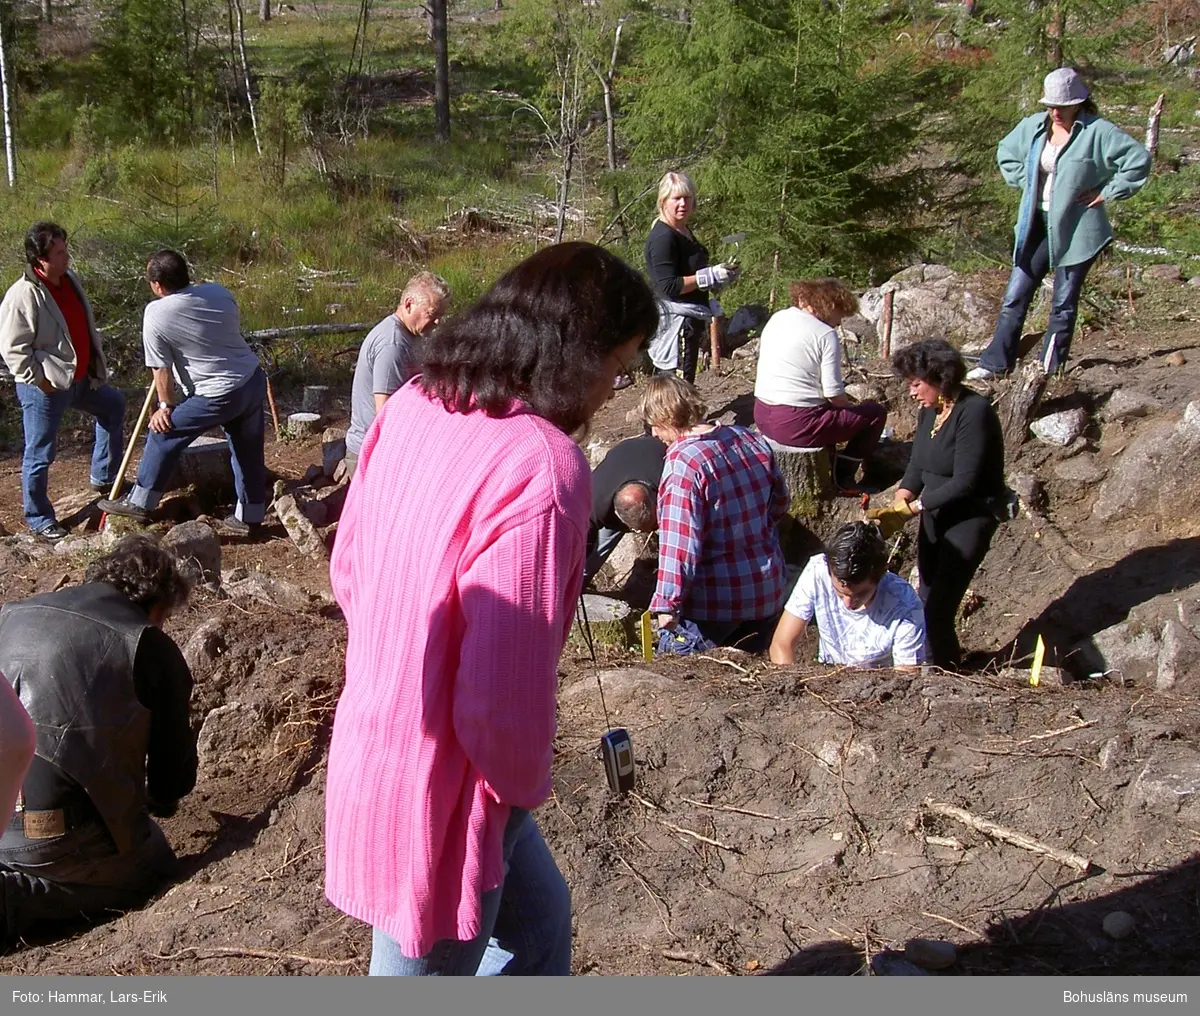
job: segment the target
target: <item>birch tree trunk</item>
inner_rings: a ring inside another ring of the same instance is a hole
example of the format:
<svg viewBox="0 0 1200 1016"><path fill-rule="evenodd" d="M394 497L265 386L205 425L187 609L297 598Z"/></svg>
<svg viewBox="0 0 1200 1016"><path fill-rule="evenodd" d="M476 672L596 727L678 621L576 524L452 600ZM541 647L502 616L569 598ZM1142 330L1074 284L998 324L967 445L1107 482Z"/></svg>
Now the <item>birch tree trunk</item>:
<svg viewBox="0 0 1200 1016"><path fill-rule="evenodd" d="M6 5L0 8L0 96L2 100L7 180L10 188L15 187L16 177L15 144L7 56L7 40L4 33L4 21L8 11Z"/></svg>
<svg viewBox="0 0 1200 1016"><path fill-rule="evenodd" d="M234 0L235 5L238 31L238 40L244 85L248 104L256 150L259 156L263 155L259 131L255 104L251 88L251 82L245 43L244 18L242 0Z"/></svg>
<svg viewBox="0 0 1200 1016"><path fill-rule="evenodd" d="M53 20L52 5L51 0L41 0L41 11L42 21L47 24L51 24Z"/></svg>
<svg viewBox="0 0 1200 1016"><path fill-rule="evenodd" d="M265 22L269 21L271 17L271 13L270 0L259 0L259 15L260 21Z"/></svg>

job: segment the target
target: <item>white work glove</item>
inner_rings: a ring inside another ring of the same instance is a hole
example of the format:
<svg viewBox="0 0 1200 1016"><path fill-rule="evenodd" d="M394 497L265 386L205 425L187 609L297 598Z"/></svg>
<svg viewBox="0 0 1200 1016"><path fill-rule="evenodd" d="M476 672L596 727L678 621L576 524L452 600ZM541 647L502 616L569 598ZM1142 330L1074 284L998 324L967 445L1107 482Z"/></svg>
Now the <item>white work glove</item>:
<svg viewBox="0 0 1200 1016"><path fill-rule="evenodd" d="M723 263L700 269L696 275L698 289L711 289L718 288L727 284L735 279L738 271L737 266Z"/></svg>

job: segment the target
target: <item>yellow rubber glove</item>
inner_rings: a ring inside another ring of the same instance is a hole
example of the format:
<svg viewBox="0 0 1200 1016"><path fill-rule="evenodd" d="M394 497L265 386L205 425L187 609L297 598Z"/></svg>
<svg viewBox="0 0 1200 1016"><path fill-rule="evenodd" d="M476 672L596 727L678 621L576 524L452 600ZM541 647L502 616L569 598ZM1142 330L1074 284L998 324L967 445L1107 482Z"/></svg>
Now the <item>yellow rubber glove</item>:
<svg viewBox="0 0 1200 1016"><path fill-rule="evenodd" d="M913 517L915 513L910 504L902 500L898 500L890 506L868 510L865 514L867 521L873 522L880 527L883 538L887 539L902 529L909 518Z"/></svg>

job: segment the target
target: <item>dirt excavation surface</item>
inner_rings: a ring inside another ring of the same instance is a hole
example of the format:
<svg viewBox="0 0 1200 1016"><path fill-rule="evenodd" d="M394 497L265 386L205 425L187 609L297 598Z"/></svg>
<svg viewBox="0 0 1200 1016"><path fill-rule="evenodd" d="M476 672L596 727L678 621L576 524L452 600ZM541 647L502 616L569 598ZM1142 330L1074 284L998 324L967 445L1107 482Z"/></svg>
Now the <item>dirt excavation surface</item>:
<svg viewBox="0 0 1200 1016"><path fill-rule="evenodd" d="M1200 973L1194 942L1200 919L1200 635L1200 486L1193 469L1200 431L1200 354L1190 316L1194 289L1139 287L1137 328L1118 314L1103 332L1084 333L1074 349L1078 369L1050 385L1036 416L1082 408L1081 432L1061 447L1033 437L1010 451L1009 480L1031 483L1025 512L1000 532L969 596L961 632L974 664L970 674L859 672L806 665L780 669L738 652L646 663L632 650L598 645L598 663L574 637L563 654L554 794L536 816L574 895L576 973L734 975L908 973L903 949L911 939L944 940L957 949L909 948L929 976L1073 973ZM194 667L201 767L197 789L163 827L182 860L181 877L141 910L31 939L0 960L0 972L12 974L365 974L371 932L323 900L324 758L343 666L344 624L329 596L326 551L336 527L314 523L319 538L306 543L273 517L262 542L221 539L220 573L168 627ZM17 536L0 538L0 601L77 582L102 539L84 533L74 547L47 548ZM320 439L269 445L268 464L302 508L336 488L308 470L323 459ZM744 357L700 377L702 390L719 418L747 422L754 360ZM596 747L607 722L630 730L638 767L635 794L610 796ZM889 401L900 450L916 415L881 362L863 356L847 375ZM62 498L86 486L86 428L67 426L51 494ZM639 387L617 394L588 436L593 454L641 428L627 419ZM21 535L18 450L0 456L0 524ZM165 510L173 522L229 508L185 490ZM1039 686L1030 687L1027 655L1038 633L1046 640L1048 668ZM845 498L813 524L819 532L857 511ZM898 546L896 570L907 576L914 552L909 539ZM1002 414L1012 391L1007 382L991 389Z"/></svg>

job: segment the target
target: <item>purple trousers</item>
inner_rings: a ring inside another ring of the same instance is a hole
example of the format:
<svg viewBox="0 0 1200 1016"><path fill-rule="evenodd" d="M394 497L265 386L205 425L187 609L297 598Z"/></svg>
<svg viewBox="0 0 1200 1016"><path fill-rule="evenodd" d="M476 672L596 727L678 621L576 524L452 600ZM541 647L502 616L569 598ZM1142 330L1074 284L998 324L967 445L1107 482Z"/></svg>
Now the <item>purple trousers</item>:
<svg viewBox="0 0 1200 1016"><path fill-rule="evenodd" d="M844 407L836 407L829 404L813 407L771 405L755 399L754 420L763 435L780 444L801 447L831 447L847 441L843 454L856 459L868 459L878 443L887 417L887 407L873 403L859 403Z"/></svg>

